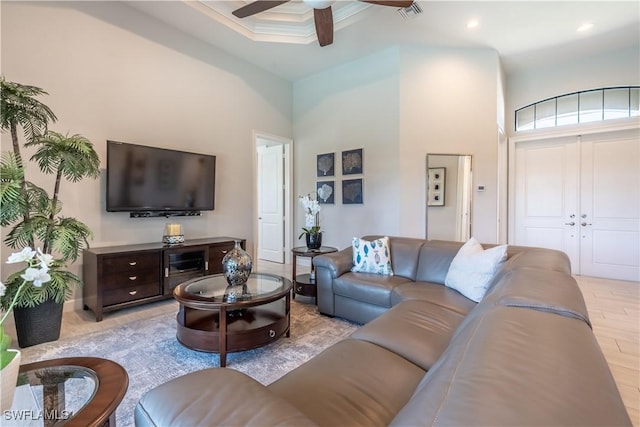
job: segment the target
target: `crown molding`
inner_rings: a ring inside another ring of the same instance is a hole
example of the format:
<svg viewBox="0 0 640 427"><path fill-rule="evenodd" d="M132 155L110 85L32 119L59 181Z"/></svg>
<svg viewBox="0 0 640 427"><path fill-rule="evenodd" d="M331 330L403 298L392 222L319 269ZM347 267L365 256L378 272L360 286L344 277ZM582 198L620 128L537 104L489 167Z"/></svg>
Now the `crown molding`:
<svg viewBox="0 0 640 427"><path fill-rule="evenodd" d="M184 4L192 8L208 18L216 21L222 24L253 41L275 42L297 44L308 44L317 40L315 29L313 9L302 2L291 2L278 6L273 9L242 19L236 17L232 15L233 10L243 6L247 2L237 1L195 1L183 0ZM368 9L373 5L357 1L337 2L332 6L334 22L334 30L339 30L363 18L362 12Z"/></svg>

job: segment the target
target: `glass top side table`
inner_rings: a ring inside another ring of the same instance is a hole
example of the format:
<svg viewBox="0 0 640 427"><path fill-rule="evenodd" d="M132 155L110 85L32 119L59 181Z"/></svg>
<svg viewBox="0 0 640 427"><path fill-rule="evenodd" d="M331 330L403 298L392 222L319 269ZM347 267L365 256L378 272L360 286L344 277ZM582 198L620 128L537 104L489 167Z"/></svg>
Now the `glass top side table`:
<svg viewBox="0 0 640 427"><path fill-rule="evenodd" d="M115 425L115 413L128 388L128 375L122 366L110 360L92 357L71 357L31 363L21 366L16 390L11 410L3 413L3 425L20 426L104 426Z"/></svg>
<svg viewBox="0 0 640 427"><path fill-rule="evenodd" d="M315 270L313 264L313 257L320 255L339 251L338 248L327 246L322 246L318 249L310 249L305 246L292 248L293 259L292 261L293 297L295 299L296 294L304 296L313 297L316 304L317 304L317 290L315 278ZM305 274L297 275L297 257L306 257L311 258L311 270L309 274Z"/></svg>

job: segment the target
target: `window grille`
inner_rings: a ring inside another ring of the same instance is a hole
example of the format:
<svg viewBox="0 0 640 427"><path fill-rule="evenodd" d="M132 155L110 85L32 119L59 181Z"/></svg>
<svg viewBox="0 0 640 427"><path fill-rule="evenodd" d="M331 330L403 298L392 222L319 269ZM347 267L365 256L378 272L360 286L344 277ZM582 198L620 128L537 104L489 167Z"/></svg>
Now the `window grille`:
<svg viewBox="0 0 640 427"><path fill-rule="evenodd" d="M629 86L627 87L616 87L596 89L567 94L543 100L519 109L515 111L515 131L520 131L607 120L640 116L640 86Z"/></svg>

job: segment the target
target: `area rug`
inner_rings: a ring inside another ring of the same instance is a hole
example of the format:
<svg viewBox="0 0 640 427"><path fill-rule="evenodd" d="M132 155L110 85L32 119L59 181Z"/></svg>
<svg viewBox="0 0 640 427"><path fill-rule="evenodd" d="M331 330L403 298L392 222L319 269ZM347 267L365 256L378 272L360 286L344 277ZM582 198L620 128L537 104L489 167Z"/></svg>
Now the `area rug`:
<svg viewBox="0 0 640 427"><path fill-rule="evenodd" d="M207 368L219 366L219 355L190 350L177 342L175 312L136 321L102 331L27 348L23 355L23 363L63 357L92 356L113 360L125 368L129 376L129 388L116 413L117 426L134 426L133 416L135 405L143 394L154 387L180 375ZM345 338L356 329L357 325L335 318L319 315L315 306L291 301L291 336L282 338L264 347L244 352L231 353L227 355L227 368L243 372L265 385L271 383L333 344Z"/></svg>

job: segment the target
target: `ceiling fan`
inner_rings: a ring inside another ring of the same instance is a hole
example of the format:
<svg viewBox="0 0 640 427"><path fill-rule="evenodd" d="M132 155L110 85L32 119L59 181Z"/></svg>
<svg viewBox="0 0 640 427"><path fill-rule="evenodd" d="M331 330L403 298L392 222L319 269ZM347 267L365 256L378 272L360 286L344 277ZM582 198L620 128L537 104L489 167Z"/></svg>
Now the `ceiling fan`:
<svg viewBox="0 0 640 427"><path fill-rule="evenodd" d="M320 46L325 46L333 43L333 17L331 5L336 0L301 0L314 9L314 19L316 32ZM257 0L233 11L232 14L239 18L244 18L271 9L291 0ZM408 7L413 4L413 0L358 0L365 3L402 8Z"/></svg>

